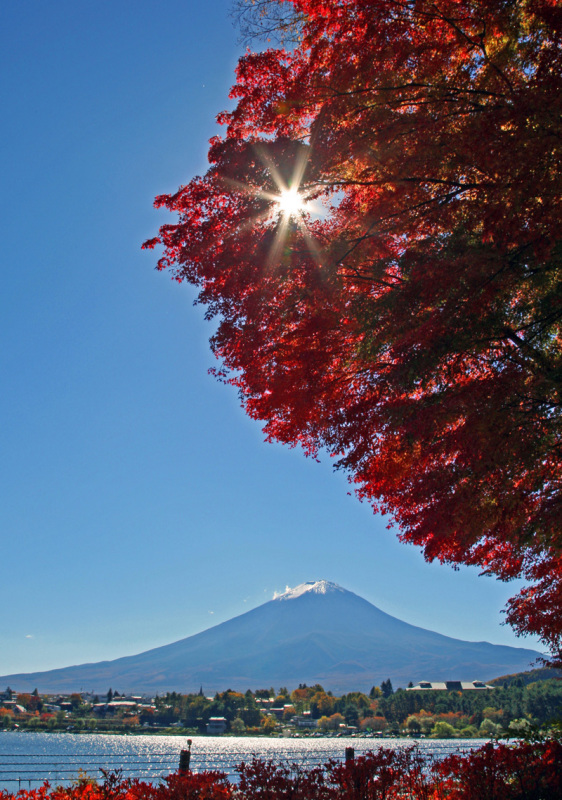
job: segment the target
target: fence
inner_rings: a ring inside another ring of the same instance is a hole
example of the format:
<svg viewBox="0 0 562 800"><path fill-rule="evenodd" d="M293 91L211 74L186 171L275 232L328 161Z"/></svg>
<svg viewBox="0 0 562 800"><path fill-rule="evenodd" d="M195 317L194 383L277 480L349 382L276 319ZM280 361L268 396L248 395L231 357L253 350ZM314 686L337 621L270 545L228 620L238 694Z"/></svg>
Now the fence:
<svg viewBox="0 0 562 800"><path fill-rule="evenodd" d="M165 752L153 752L145 754L110 754L104 753L76 754L0 754L0 787L12 789L31 788L46 781L53 785L66 784L86 776L93 779L101 779L104 771L114 772L119 771L123 778L135 778L154 782L186 765L181 762L181 750ZM207 770L218 770L224 772L232 780L236 780L235 766L243 761L248 761L253 753L246 751L220 753L192 753L190 767L195 773ZM314 766L321 765L334 758L333 750L315 750L309 753L260 756L268 760L272 758L280 763L297 764L301 766ZM353 748L347 748L341 757L347 760L354 758Z"/></svg>

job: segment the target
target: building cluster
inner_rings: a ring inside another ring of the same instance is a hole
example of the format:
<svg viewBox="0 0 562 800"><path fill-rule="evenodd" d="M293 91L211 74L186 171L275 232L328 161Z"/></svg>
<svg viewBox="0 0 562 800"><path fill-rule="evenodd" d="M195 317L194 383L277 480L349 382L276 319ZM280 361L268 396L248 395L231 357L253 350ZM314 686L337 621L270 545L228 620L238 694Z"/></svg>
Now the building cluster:
<svg viewBox="0 0 562 800"><path fill-rule="evenodd" d="M95 693L84 692L67 695L61 694L39 694L37 690L31 693L17 692L8 686L5 691L0 691L0 726L20 727L21 723L27 723L31 721L46 722L53 721L59 723L75 717L80 709L83 716L85 710L92 716L103 717L112 716L131 717L148 710L154 711L153 698L146 698L139 695L114 695L111 691L102 703Z"/></svg>

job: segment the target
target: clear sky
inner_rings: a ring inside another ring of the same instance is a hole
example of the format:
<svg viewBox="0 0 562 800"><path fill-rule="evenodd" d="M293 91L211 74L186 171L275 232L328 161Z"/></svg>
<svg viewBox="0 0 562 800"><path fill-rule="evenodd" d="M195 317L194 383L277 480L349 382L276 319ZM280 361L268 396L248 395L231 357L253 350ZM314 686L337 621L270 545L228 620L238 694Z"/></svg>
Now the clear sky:
<svg viewBox="0 0 562 800"><path fill-rule="evenodd" d="M219 384L206 373L214 361L207 343L213 329L193 303L194 291L153 270L157 255L139 249L168 215L152 208L152 200L206 170L207 141L217 130L215 115L226 107L240 48L225 0L5 0L0 5L0 80L2 88L1 171L2 282L0 292L1 377L0 492L1 579L0 584L0 674L45 669L127 655L183 638L271 599L274 592L316 578L334 581L408 622L460 638L534 647L537 640L519 640L502 624L501 608L517 587L478 577L477 571L426 564L416 549L398 543L384 521L349 495L345 477L295 451L264 443L260 427L244 416L234 390Z"/></svg>

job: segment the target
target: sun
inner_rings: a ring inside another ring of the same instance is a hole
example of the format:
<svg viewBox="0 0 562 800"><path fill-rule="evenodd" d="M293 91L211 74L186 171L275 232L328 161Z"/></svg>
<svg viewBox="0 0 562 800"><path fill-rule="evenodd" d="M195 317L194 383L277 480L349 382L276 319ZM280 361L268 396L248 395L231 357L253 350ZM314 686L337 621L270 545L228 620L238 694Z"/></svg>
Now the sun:
<svg viewBox="0 0 562 800"><path fill-rule="evenodd" d="M288 189L282 189L276 199L276 203L279 210L285 217L293 216L297 216L303 213L306 209L306 200L297 188L292 188Z"/></svg>
<svg viewBox="0 0 562 800"><path fill-rule="evenodd" d="M257 215L251 214L245 222L245 227L250 230L257 222L269 227L273 235L266 262L271 265L278 262L286 251L288 243L293 240L298 232L304 241L305 245L314 261L320 265L322 258L320 248L313 238L311 231L315 222L315 218L323 216L323 208L318 202L319 187L304 180L309 151L299 153L293 166L292 175L288 175L288 165L280 166L271 158L264 143L262 147L256 146L256 152L264 167L264 186L246 184L233 178L225 180L236 192L266 201Z"/></svg>

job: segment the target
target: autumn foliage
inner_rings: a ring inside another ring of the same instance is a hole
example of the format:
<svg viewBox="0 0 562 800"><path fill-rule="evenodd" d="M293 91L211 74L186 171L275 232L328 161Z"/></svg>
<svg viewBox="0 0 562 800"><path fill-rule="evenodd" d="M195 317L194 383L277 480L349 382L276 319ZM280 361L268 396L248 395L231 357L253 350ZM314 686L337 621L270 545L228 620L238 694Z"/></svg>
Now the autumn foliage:
<svg viewBox="0 0 562 800"><path fill-rule="evenodd" d="M348 763L332 761L323 766L313 767L253 759L237 767L237 780L232 783L220 772L178 773L170 775L157 785L137 780L123 779L117 774L107 774L103 783L82 779L72 786L52 788L47 784L35 790L21 790L16 794L0 793L2 800L131 800L396 800L507 800L558 800L562 794L562 745L555 738L541 743L521 743L517 745L489 744L469 754L451 756L436 763L412 747L401 749L380 748L377 752L369 752Z"/></svg>
<svg viewBox="0 0 562 800"><path fill-rule="evenodd" d="M293 52L272 49L244 56L238 66L234 110L219 115L226 134L211 141L209 172L155 202L180 216L144 246L164 245L158 267L200 287L199 301L220 321L211 346L223 365L216 374L236 386L248 415L263 422L267 438L303 447L308 455L328 451L349 475L359 495L396 522L401 540L421 546L427 558L477 566L506 580L523 575L531 584L510 602L508 618L519 632L538 633L555 653L562 643L562 446L561 401L562 238L560 228L560 151L562 6L555 0L291 0L304 21L301 45ZM320 209L282 213L274 198L291 185Z"/></svg>

